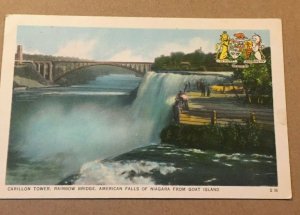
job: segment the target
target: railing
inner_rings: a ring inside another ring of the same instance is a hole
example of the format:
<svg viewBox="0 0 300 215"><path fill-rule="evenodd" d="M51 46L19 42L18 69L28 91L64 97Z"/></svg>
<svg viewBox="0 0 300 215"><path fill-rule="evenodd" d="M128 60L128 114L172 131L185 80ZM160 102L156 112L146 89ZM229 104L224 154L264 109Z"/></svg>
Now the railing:
<svg viewBox="0 0 300 215"><path fill-rule="evenodd" d="M223 116L221 121L223 122L227 122L228 123L233 121L233 119L239 119L245 122L255 123L257 122L256 119L256 114L254 112L250 112L249 116L248 117L244 116L243 117L231 116L230 117L226 116L226 118ZM215 110L213 111L212 111L210 115L211 123L213 125L217 124L218 120L217 116L217 112Z"/></svg>
<svg viewBox="0 0 300 215"><path fill-rule="evenodd" d="M236 123L240 124L253 123L259 124L265 127L272 129L274 128L274 119L272 111L262 110L249 111L239 110L194 110L192 109L187 112L185 111L180 114L180 123L183 124L206 125L225 125L231 123Z"/></svg>

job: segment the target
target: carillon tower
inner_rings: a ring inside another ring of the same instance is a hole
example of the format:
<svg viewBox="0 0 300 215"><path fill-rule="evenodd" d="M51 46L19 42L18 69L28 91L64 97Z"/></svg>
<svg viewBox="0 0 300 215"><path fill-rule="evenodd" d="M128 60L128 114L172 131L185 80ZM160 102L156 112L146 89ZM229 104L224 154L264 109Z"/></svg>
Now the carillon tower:
<svg viewBox="0 0 300 215"><path fill-rule="evenodd" d="M18 64L22 64L23 62L23 50L22 45L18 45L17 47L16 60Z"/></svg>

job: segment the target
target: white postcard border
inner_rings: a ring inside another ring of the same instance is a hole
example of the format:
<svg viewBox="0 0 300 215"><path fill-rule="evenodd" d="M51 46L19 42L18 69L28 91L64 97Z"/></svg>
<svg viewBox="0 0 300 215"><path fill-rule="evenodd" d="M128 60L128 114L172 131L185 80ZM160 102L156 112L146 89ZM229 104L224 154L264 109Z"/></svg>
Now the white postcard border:
<svg viewBox="0 0 300 215"><path fill-rule="evenodd" d="M0 128L0 139L1 143L0 148L0 198L12 198L16 199L20 198L24 199L31 198L212 198L216 198L287 199L291 199L291 186L288 143L286 109L285 96L282 35L281 20L277 19L215 19L163 18L107 17L53 16L31 15L7 15L5 24L3 56L2 60L0 94L0 115L1 119ZM21 25L40 26L59 26L117 28L142 28L173 29L177 28L184 29L222 29L269 30L270 34L270 44L272 51L272 76L274 107L274 117L276 144L278 186L274 187L264 186L148 186L136 185L128 186L64 186L54 185L48 186L15 186L5 185L6 170L12 94L12 90L14 67L14 59L16 43L17 27ZM58 190L63 187L75 188L75 190ZM96 190L89 190L79 191L78 188L88 188ZM188 191L189 188L198 188L201 190L193 191ZM122 191L113 189L118 187L122 188ZM151 188L158 188L162 190L151 190ZM36 187L40 190L33 190Z"/></svg>

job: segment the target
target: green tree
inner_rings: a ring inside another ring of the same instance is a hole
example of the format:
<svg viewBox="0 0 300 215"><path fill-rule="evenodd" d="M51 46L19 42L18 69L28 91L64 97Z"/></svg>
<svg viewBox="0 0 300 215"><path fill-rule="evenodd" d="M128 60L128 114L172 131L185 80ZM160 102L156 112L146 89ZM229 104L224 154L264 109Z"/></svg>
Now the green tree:
<svg viewBox="0 0 300 215"><path fill-rule="evenodd" d="M271 65L270 50L269 48L264 51L266 58L266 64L251 64L248 68L242 69L237 69L234 73L233 77L237 80L238 79L242 81L244 90L246 95L247 102L251 103L264 104L272 102L272 80Z"/></svg>
<svg viewBox="0 0 300 215"><path fill-rule="evenodd" d="M178 69L180 68L180 64L184 56L184 53L182 52L175 52L171 53L171 64L174 69Z"/></svg>
<svg viewBox="0 0 300 215"><path fill-rule="evenodd" d="M225 71L232 70L231 65L217 63L215 59L215 53L207 53L207 54L197 50L193 52L185 54L186 53L180 52L173 52L168 56L161 55L160 57L155 58L155 61L152 67L153 69L157 71L162 70L183 70L187 69L186 64L187 63L189 63L188 69L190 70L199 71L205 69L213 71Z"/></svg>
<svg viewBox="0 0 300 215"><path fill-rule="evenodd" d="M171 63L171 60L169 56L160 55L162 56L155 58L154 64L153 67L154 70L163 70L168 68Z"/></svg>

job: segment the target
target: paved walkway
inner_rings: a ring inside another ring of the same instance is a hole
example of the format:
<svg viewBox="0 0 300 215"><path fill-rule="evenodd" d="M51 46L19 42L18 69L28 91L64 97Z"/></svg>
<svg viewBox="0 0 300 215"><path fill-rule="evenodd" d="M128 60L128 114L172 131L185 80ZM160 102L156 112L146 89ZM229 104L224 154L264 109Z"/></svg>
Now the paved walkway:
<svg viewBox="0 0 300 215"><path fill-rule="evenodd" d="M217 122L219 124L225 124L231 122L245 123L246 121L250 119L250 114L254 113L257 124L258 123L273 127L273 109L268 107L252 105L247 104L243 104L237 100L234 94L212 93L210 97L201 96L201 92L188 92L187 94L189 98L189 111L183 111L180 115L180 123L183 124L199 125L210 124L211 120L212 112L216 110Z"/></svg>

